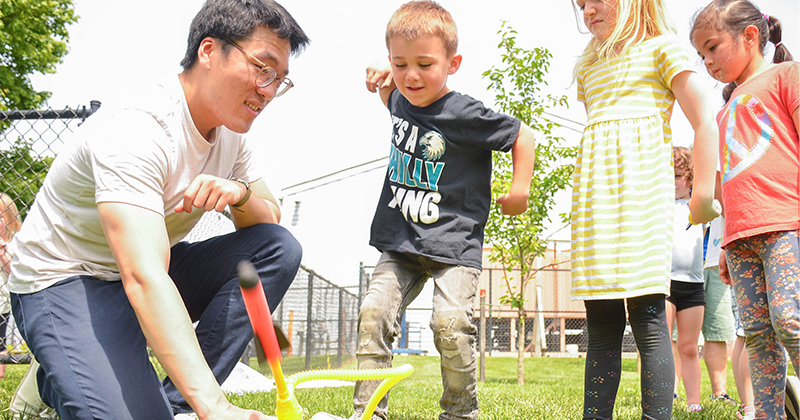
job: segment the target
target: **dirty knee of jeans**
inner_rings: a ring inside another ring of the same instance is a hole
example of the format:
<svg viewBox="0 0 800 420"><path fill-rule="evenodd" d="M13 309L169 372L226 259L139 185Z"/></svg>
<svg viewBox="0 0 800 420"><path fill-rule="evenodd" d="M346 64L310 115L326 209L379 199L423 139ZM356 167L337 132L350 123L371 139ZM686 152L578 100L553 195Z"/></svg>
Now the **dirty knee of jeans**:
<svg viewBox="0 0 800 420"><path fill-rule="evenodd" d="M450 318L446 323L440 324L435 330L436 339L441 355L448 359L452 359L458 356L461 356L463 352L471 350L467 336L461 329L456 318ZM437 324L435 321L433 324Z"/></svg>
<svg viewBox="0 0 800 420"><path fill-rule="evenodd" d="M368 347L371 343L372 337L372 333L368 331L361 330L360 332L359 330L359 347Z"/></svg>

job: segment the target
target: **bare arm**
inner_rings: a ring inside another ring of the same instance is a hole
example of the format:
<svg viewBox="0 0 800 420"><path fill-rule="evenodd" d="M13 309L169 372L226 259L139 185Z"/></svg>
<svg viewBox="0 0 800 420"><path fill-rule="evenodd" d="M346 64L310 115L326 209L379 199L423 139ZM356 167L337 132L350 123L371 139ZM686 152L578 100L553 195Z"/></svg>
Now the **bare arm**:
<svg viewBox="0 0 800 420"><path fill-rule="evenodd" d="M513 166L512 183L510 190L507 194L497 199L497 203L501 206L502 213L508 215L517 215L526 211L532 176L535 159L535 137L532 129L525 124L521 123L518 135L511 150Z"/></svg>
<svg viewBox="0 0 800 420"><path fill-rule="evenodd" d="M392 77L390 63L381 63L379 64L373 64L367 67L366 85L368 90L373 93L378 92L384 105L387 105L389 97L392 91L396 89L396 85Z"/></svg>
<svg viewBox="0 0 800 420"><path fill-rule="evenodd" d="M119 269L125 292L136 314L145 336L159 361L177 388L201 419L267 419L264 415L235 407L229 403L203 357L188 314L176 287L167 273L170 249L163 217L155 212L129 204L106 202L98 204L98 209L104 231Z"/></svg>
<svg viewBox="0 0 800 420"><path fill-rule="evenodd" d="M692 126L695 133L693 145L693 160L694 182L689 206L693 223L707 223L719 215L719 209L715 207L714 202L716 169L718 158L718 128L711 111L711 107L701 89L699 78L695 73L686 71L680 74L673 79L671 88L683 111Z"/></svg>

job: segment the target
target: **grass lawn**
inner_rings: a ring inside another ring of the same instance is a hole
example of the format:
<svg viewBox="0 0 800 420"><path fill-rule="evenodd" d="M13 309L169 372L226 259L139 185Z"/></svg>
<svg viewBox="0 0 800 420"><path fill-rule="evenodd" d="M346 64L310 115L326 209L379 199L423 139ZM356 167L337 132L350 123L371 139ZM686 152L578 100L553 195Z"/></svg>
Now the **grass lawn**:
<svg viewBox="0 0 800 420"><path fill-rule="evenodd" d="M526 383L521 386L516 385L516 358L487 358L486 369L486 381L478 385L481 420L524 420L543 419L552 420L581 419L584 358L529 358L525 360ZM394 387L390 399L390 420L435 420L439 413L438 400L442 391L438 356L407 356L395 358L395 365L409 363L415 367L415 373ZM295 394L301 405L311 414L323 411L345 417L352 414L352 387L319 389L298 389ZM638 376L636 372L635 361L626 359L623 363L623 373L615 411L615 420L637 420L641 418ZM685 397L681 395L675 405L672 418L697 420L712 419L735 419L736 406L720 403L712 403L707 396L711 393L707 375L704 370L702 388L703 412L689 414L685 409ZM13 392L28 365L8 366L5 379L0 382L0 419L8 419L7 407ZM275 392L231 395L230 400L235 404L273 415L275 407ZM734 382L729 368L728 391L736 399Z"/></svg>

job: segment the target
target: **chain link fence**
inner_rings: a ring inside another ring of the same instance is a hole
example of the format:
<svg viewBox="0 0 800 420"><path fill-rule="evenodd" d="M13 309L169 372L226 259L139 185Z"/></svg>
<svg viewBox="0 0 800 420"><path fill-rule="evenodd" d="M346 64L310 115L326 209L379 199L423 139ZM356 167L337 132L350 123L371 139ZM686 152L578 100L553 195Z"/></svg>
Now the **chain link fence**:
<svg viewBox="0 0 800 420"><path fill-rule="evenodd" d="M0 288L0 335L5 345L4 351L0 352L0 363L29 363L30 355L16 328L11 311L6 285L8 257L5 251L5 245L19 228L18 224L26 215L53 159L77 127L101 106L98 101L92 101L90 105L76 108L36 110L16 110L0 112L0 170L2 174L0 181L0 192L3 198L0 216L4 222L0 229L1 248L0 257L3 267Z"/></svg>
<svg viewBox="0 0 800 420"><path fill-rule="evenodd" d="M573 301L568 297L571 279L569 266L570 256L569 242L563 241L552 241L546 254L537 261L538 273L524 287L525 337L524 350L530 355L537 354L536 333L540 338L540 350L542 354L566 354L577 355L585 352L588 342L585 308L582 301ZM494 266L490 261L484 261L484 268L479 279L478 292L473 306L474 312L473 324L478 328L479 337L483 336L486 354L490 356L511 356L517 354L519 311L503 301L510 288L520 289L520 272L515 270L509 271ZM402 333L395 345L394 352L401 354L436 354L433 337L427 322L430 317L430 296L424 291L407 309L401 327ZM635 340L628 325L623 341L623 352L636 352ZM362 278L368 279L371 267L362 267ZM362 293L366 291L366 285L361 285Z"/></svg>
<svg viewBox="0 0 800 420"><path fill-rule="evenodd" d="M285 351L284 370L287 374L307 369L337 367L348 362L354 357L357 337L356 329L359 301L356 295L333 284L306 267L301 267L292 286L273 315L274 320L290 340L291 348ZM0 193L6 194L19 210L19 220L23 220L54 158L74 135L75 129L101 106L100 102L92 101L90 105L60 110L20 110L0 112L0 169L3 175L0 181ZM0 321L5 321L7 326L4 334L0 329L0 336L5 337L6 352L0 351L0 363L29 363L30 354L15 325L8 300L8 291L4 288L8 277L3 274L0 285ZM195 241L230 232L234 229L228 213L207 212L196 227L187 237L186 241ZM246 361L256 356L252 344L242 358ZM12 210L2 213L4 221L14 219Z"/></svg>

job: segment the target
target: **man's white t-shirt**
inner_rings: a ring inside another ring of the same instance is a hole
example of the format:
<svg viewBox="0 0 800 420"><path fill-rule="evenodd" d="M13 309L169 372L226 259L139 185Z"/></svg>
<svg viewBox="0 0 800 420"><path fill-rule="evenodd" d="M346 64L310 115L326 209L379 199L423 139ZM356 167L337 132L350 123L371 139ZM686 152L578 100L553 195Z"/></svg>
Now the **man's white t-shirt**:
<svg viewBox="0 0 800 420"><path fill-rule="evenodd" d="M194 178L203 173L225 178L236 177L249 182L257 179L252 160L252 153L243 136L218 126L211 141L206 141L195 127L179 80L176 76L173 81L146 93L122 109L101 109L81 126L75 137L56 158L21 229L11 243L15 253L9 284L10 291L16 293L32 293L48 287L63 279L79 275L86 275L106 280L119 280L119 273L101 225L96 204L102 202L115 202L136 205L164 216L170 245L175 245L189 232L203 214L202 209L186 213L176 213L172 210L183 198L184 192Z"/></svg>

